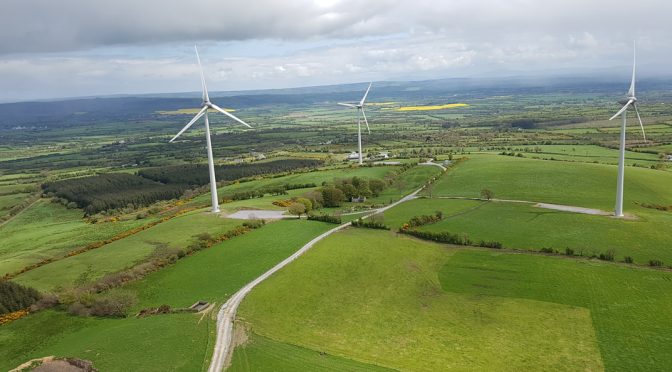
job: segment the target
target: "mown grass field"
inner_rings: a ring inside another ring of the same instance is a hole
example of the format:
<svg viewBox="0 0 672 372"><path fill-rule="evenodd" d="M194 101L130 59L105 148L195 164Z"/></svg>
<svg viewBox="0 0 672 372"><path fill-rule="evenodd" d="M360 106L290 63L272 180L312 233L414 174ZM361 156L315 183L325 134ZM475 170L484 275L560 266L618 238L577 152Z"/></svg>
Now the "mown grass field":
<svg viewBox="0 0 672 372"><path fill-rule="evenodd" d="M3 346L0 350L0 368L7 371L30 359L51 355L76 357L94 361L96 368L107 371L127 371L132 370L155 371L165 371L167 366L176 371L189 371L200 370L211 352L209 342L209 335L215 322L209 319L200 320L200 314L174 314L143 318L110 319L77 317L50 310L31 315L0 328L0 340Z"/></svg>
<svg viewBox="0 0 672 372"><path fill-rule="evenodd" d="M439 276L443 290L473 296L523 298L581 307L589 310L604 365L607 371L660 371L668 369L672 362L672 354L668 352L672 343L672 316L669 310L672 305L672 273L580 260L476 250L459 250L440 271ZM569 319L557 318L555 323L571 326Z"/></svg>
<svg viewBox="0 0 672 372"><path fill-rule="evenodd" d="M618 164L619 150L595 145L540 145L538 146L513 146L513 148L523 149L527 149L531 152L521 152L525 157L530 158L536 157L550 159L592 163L597 162L605 164ZM636 164L650 166L660 161L658 154L630 151L626 151L625 157L626 165L631 165ZM540 152L534 152L534 148L538 148Z"/></svg>
<svg viewBox="0 0 672 372"><path fill-rule="evenodd" d="M42 200L37 203L0 228L0 234L3 238L0 242L0 275L18 270L30 264L35 263L47 258L63 256L72 249L83 247L90 243L107 239L127 230L137 227L152 221L152 219L122 221L93 224L88 223L82 219L82 210L68 209L61 205Z"/></svg>
<svg viewBox="0 0 672 372"><path fill-rule="evenodd" d="M125 238L87 252L60 260L30 271L15 278L16 282L44 291L51 291L57 288L67 288L76 285L81 285L100 278L106 274L116 272L132 266L155 253L160 253L177 248L183 248L197 239L196 235L206 233L216 236L221 234L244 222L240 220L232 220L221 218L203 211L197 211L186 215L177 217Z"/></svg>
<svg viewBox="0 0 672 372"><path fill-rule="evenodd" d="M505 248L537 250L543 248L551 248L564 253L566 248L572 248L577 255L592 256L614 249L617 260L623 260L625 256L631 256L637 264L647 264L649 260L656 259L672 264L672 248L667 227L672 226L672 214L658 211L642 211L640 220L621 220L609 217L566 212L535 207L531 204L443 199L417 199L398 206L385 213L385 223L395 230L414 216L434 214L437 210L443 212L444 217L442 221L420 227L422 231L443 232L466 234L472 241L500 241Z"/></svg>
<svg viewBox="0 0 672 372"><path fill-rule="evenodd" d="M169 369L191 371L206 368L212 351L214 319L209 316L186 314L163 315L145 318L102 319L71 316L59 311L44 311L2 326L0 330L0 369L10 369L29 359L49 355L72 356L92 360L97 368L108 371L126 371L130 370L163 371ZM122 288L138 294L139 302L135 309L166 304L175 307L188 306L200 299L221 304L238 289L292 253L314 237L334 226L318 222L289 220L274 222L249 233L221 243L180 260L174 265L154 273Z"/></svg>
<svg viewBox="0 0 672 372"><path fill-rule="evenodd" d="M612 210L615 202L617 167L609 165L537 160L496 155L471 155L468 159L456 165L444 176L436 182L433 192L435 196L447 196L480 197L480 191L484 188L489 188L494 192L495 198L516 199ZM636 203L648 203L666 205L672 205L672 173L628 166L625 171L625 180L624 203L626 213L637 213L641 208Z"/></svg>
<svg viewBox="0 0 672 372"><path fill-rule="evenodd" d="M320 371L392 371L392 370L370 364L361 363L348 359L334 356L294 345L279 342L258 335L252 334L243 346L237 349L232 359L231 364L227 371L267 371L271 372L282 371L297 371L301 370Z"/></svg>
<svg viewBox="0 0 672 372"><path fill-rule="evenodd" d="M316 236L333 227L334 225L319 222L300 220L281 220L267 225L244 235L222 243L210 249L181 260L178 264L157 272L146 279L130 285L126 288L137 292L140 299L139 307L156 306L166 303L172 306L189 306L198 300L219 301L227 298L245 284L288 256Z"/></svg>
<svg viewBox="0 0 672 372"><path fill-rule="evenodd" d="M533 300L490 296L477 296L443 291L439 279L439 272L457 250L404 237L396 237L393 233L359 229L351 229L335 234L318 244L301 259L257 287L242 304L238 315L252 333L278 342L290 344L361 362L402 370L602 370L602 363L590 313L586 308ZM245 348L238 347L233 360L245 358ZM300 358L300 354L287 350L286 358Z"/></svg>

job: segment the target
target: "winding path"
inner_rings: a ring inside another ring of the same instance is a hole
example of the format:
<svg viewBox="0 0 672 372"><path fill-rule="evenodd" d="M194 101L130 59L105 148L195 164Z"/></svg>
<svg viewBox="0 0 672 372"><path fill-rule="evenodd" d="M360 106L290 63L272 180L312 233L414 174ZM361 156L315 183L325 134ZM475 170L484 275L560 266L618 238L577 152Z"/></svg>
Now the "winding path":
<svg viewBox="0 0 672 372"><path fill-rule="evenodd" d="M217 331L215 347L208 372L217 372L222 371L232 353L233 328L236 312L241 302L251 290L276 272L295 260L311 248L318 242L338 231L350 226L350 222L338 226L316 237L306 244L293 254L254 280L243 287L226 301L219 310L217 317ZM368 217L376 213L383 212L402 203L416 198L416 195L423 189L421 188L390 205L372 211L364 217Z"/></svg>

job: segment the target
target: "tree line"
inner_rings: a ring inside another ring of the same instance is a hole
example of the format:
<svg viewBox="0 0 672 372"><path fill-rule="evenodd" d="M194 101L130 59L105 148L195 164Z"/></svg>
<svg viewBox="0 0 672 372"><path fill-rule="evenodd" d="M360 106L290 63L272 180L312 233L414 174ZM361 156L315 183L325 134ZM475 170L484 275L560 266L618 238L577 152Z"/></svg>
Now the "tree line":
<svg viewBox="0 0 672 372"><path fill-rule="evenodd" d="M48 196L61 198L70 202L69 207L82 208L87 215L91 215L101 211L126 207L130 205L137 207L149 205L157 201L179 198L189 185L167 185L134 175L122 173L110 173L93 176L69 179L46 183L42 185L43 193Z"/></svg>
<svg viewBox="0 0 672 372"><path fill-rule="evenodd" d="M232 165L219 165L215 167L215 172L217 181L232 181L244 178L268 174L289 172L294 170L308 168L314 168L322 165L324 161L313 159L283 159L273 161L256 163ZM204 185L210 182L209 177L208 168L206 164L185 164L179 165L151 168L139 171L139 175L148 179L168 184L184 184L194 186L199 186Z"/></svg>

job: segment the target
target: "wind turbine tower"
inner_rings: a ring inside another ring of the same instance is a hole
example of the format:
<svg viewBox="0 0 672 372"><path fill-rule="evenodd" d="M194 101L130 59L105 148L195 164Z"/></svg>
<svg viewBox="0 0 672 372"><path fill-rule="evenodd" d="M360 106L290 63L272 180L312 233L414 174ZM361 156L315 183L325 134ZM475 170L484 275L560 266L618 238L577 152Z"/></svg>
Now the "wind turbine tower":
<svg viewBox="0 0 672 372"><path fill-rule="evenodd" d="M250 128L253 128L243 121L216 105L210 102L203 70L201 64L200 58L196 45L195 50L200 72L202 87L202 100L201 109L186 126L175 135L169 142L172 142L176 139L202 117L204 118L206 133L206 144L211 193L212 213L217 213L220 211L218 203L217 189L212 150L208 113L208 109L212 109L221 113Z"/></svg>
<svg viewBox="0 0 672 372"><path fill-rule="evenodd" d="M623 211L624 170L625 147L627 116L627 111L629 108L633 108L637 116L641 128L644 141L646 140L643 124L637 107L637 99L635 95L635 90L636 54L636 48L633 44L633 66L631 84L625 99L618 102L624 105L618 112L608 120L612 120L620 115L622 119L620 135L620 150L618 168L617 190L615 210L615 216L619 218L624 216Z"/></svg>
<svg viewBox="0 0 672 372"><path fill-rule="evenodd" d="M340 105L348 107L357 109L358 113L357 115L358 121L358 155L359 157L358 162L361 166L363 163L362 149L361 126L361 119L363 118L365 122L367 130L370 135L370 130L366 116L364 111L364 107L365 101L372 85L372 83L370 83L364 95L361 100L357 103L337 103Z"/></svg>

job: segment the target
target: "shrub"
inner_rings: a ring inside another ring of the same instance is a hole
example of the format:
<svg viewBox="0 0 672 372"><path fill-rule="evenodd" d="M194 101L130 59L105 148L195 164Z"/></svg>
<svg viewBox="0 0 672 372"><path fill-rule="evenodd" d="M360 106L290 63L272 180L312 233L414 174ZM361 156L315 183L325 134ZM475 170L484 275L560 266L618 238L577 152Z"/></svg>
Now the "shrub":
<svg viewBox="0 0 672 372"><path fill-rule="evenodd" d="M39 300L30 306L30 312L34 312L50 308L56 306L60 303L58 298L59 297L53 294L43 294Z"/></svg>
<svg viewBox="0 0 672 372"><path fill-rule="evenodd" d="M308 220L312 220L330 223L335 224L340 224L342 223L342 219L338 216L329 215L325 214L315 215L316 214L311 214L307 216Z"/></svg>
<svg viewBox="0 0 672 372"><path fill-rule="evenodd" d="M502 243L497 241L485 241L481 240L478 245L478 246L487 248L502 249L503 247Z"/></svg>
<svg viewBox="0 0 672 372"><path fill-rule="evenodd" d="M569 248L566 248L565 251L565 255L570 256L574 256L575 253L573 249Z"/></svg>
<svg viewBox="0 0 672 372"><path fill-rule="evenodd" d="M660 260L649 260L649 266L654 267L663 267L664 265L664 263Z"/></svg>
<svg viewBox="0 0 672 372"><path fill-rule="evenodd" d="M461 236L457 234L453 234L449 232L429 232L407 229L402 228L398 230L401 233L413 236L426 240L434 241L443 243L459 245L473 245L473 242L465 235Z"/></svg>
<svg viewBox="0 0 672 372"><path fill-rule="evenodd" d="M624 258L624 262L630 264L634 262L633 258L630 256L625 256Z"/></svg>
<svg viewBox="0 0 672 372"><path fill-rule="evenodd" d="M443 216L442 212L438 211L435 215L421 215L412 217L408 222L409 227L417 227L437 222L441 220Z"/></svg>
<svg viewBox="0 0 672 372"><path fill-rule="evenodd" d="M104 295L96 298L90 309L90 314L94 316L109 317L125 317L127 310L137 302L137 297L134 293L126 291L120 291Z"/></svg>
<svg viewBox="0 0 672 372"><path fill-rule="evenodd" d="M482 189L480 193L482 199L491 200L493 197L494 199L494 192L489 189L485 188L483 189Z"/></svg>
<svg viewBox="0 0 672 372"><path fill-rule="evenodd" d="M261 219L253 219L245 222L242 225L251 229L255 229L263 226L264 224L265 226L265 220Z"/></svg>
<svg viewBox="0 0 672 372"><path fill-rule="evenodd" d="M607 251L607 252L599 254L598 259L606 261L614 261L615 257L615 251L612 249L611 249Z"/></svg>
<svg viewBox="0 0 672 372"><path fill-rule="evenodd" d="M554 249L549 247L544 247L540 249L540 252L545 253L555 253Z"/></svg>
<svg viewBox="0 0 672 372"><path fill-rule="evenodd" d="M390 228L384 224L384 223L379 220L372 219L368 219L366 220L361 217L359 219L355 220L352 221L351 224L353 227L362 228L378 229L385 230L390 230Z"/></svg>

